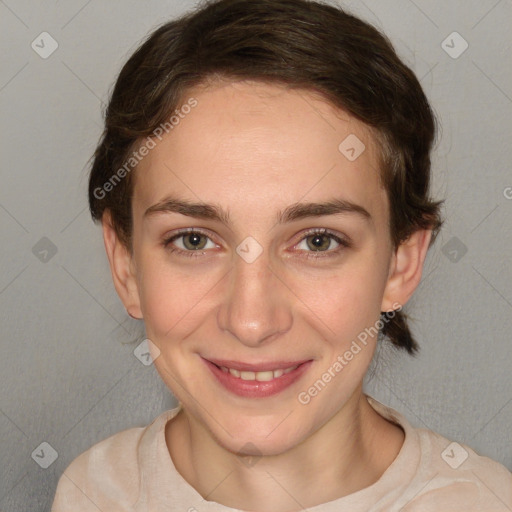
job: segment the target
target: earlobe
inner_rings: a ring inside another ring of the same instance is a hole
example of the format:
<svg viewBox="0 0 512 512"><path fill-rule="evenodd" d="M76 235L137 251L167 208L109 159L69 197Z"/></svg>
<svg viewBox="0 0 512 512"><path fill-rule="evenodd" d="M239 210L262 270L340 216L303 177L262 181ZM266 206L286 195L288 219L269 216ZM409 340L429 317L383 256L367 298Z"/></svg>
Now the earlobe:
<svg viewBox="0 0 512 512"><path fill-rule="evenodd" d="M406 240L398 247L392 259L388 280L385 289L381 307L381 311L389 311L397 309L397 304L404 306L411 296L418 285L421 279L423 267L431 238L432 230L417 230Z"/></svg>
<svg viewBox="0 0 512 512"><path fill-rule="evenodd" d="M128 314L133 318L142 319L138 289L134 270L133 257L129 250L120 240L112 224L110 212L106 211L103 216L102 220L103 238L108 259L115 288Z"/></svg>

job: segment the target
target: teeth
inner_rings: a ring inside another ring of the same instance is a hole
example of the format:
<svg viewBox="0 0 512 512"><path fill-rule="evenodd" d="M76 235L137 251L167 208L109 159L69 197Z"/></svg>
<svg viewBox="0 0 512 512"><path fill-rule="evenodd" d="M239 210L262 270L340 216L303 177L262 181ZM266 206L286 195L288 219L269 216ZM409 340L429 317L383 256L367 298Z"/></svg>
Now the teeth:
<svg viewBox="0 0 512 512"><path fill-rule="evenodd" d="M263 371L259 372L247 371L241 371L221 366L221 370L225 373L229 373L233 376L239 378L243 380L254 380L263 382L278 378L285 374L289 373L297 368L300 365L296 365L286 369L279 369L271 371Z"/></svg>
<svg viewBox="0 0 512 512"><path fill-rule="evenodd" d="M255 380L260 381L269 381L273 380L276 376L275 376L273 371L263 371L261 372L257 372L253 375L255 375Z"/></svg>

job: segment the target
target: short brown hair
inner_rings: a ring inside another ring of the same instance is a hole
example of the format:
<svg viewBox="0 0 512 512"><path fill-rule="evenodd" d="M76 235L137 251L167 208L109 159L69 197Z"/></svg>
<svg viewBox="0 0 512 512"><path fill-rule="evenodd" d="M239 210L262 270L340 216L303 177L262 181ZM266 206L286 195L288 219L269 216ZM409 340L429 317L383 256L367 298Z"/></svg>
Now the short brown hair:
<svg viewBox="0 0 512 512"><path fill-rule="evenodd" d="M126 172L108 190L104 186L126 162L131 152L178 108L190 87L206 83L212 78L264 81L317 92L334 106L343 109L370 127L380 148L380 179L387 192L390 206L390 235L395 249L417 229L432 229L432 245L443 222L440 215L441 201L434 201L429 197L430 175L430 154L436 131L435 117L419 82L412 71L401 61L387 37L367 23L337 7L316 1L300 0L213 0L179 18L165 23L151 33L124 65L115 84L105 114L105 129L94 154L89 183L89 205L93 220L100 221L106 209L110 211L113 225L120 239L131 251L133 172ZM412 354L419 348L410 331L403 310L384 317L382 332L393 344Z"/></svg>

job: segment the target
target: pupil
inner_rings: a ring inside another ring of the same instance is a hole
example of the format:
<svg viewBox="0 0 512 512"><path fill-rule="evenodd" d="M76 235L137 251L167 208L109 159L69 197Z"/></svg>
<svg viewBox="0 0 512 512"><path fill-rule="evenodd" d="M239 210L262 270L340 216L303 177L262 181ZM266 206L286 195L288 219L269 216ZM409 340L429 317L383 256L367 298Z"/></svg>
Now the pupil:
<svg viewBox="0 0 512 512"><path fill-rule="evenodd" d="M185 239L188 243L189 247L193 249L197 249L200 248L201 244L201 237L202 235L196 233L192 233L188 235L189 236Z"/></svg>
<svg viewBox="0 0 512 512"><path fill-rule="evenodd" d="M325 247L325 243L322 243L322 239L325 242L324 237L325 239L324 235L320 235L313 235L311 242L314 247L319 248ZM327 242L327 246L329 244L328 240Z"/></svg>

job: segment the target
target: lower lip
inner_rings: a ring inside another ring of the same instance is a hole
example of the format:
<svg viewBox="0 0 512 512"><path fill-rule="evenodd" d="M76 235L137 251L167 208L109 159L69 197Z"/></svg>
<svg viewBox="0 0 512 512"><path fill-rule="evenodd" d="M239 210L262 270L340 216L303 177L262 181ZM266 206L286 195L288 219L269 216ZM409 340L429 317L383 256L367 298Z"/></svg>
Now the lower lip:
<svg viewBox="0 0 512 512"><path fill-rule="evenodd" d="M303 375L311 365L312 361L308 361L302 364L292 371L270 381L245 380L235 377L228 372L224 372L214 364L207 360L203 359L210 370L220 383L229 391L239 396L253 398L265 398L279 393L289 387Z"/></svg>

